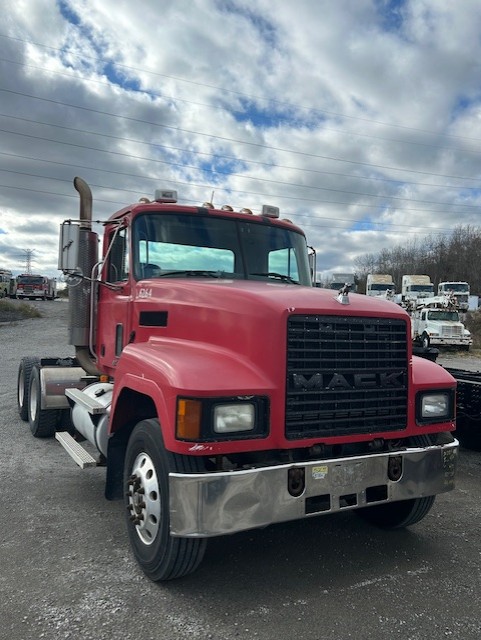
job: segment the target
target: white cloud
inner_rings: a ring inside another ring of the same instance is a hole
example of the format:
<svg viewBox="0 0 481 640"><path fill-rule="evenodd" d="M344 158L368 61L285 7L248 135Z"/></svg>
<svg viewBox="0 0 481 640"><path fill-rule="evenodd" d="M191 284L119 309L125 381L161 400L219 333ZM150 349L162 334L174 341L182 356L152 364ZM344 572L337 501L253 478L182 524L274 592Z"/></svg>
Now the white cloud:
<svg viewBox="0 0 481 640"><path fill-rule="evenodd" d="M79 203L71 182L79 174L92 185L96 218L103 217L161 185L177 188L183 201L201 203L215 191L215 202L259 209L264 202L280 206L284 214L302 226L317 249L319 271L352 271L355 256L376 252L430 232L448 232L460 223L478 225L481 122L479 78L481 7L476 0L465 0L462 5L434 0L364 0L273 2L269 0L152 0L143 2L78 0L8 2L8 17L1 32L0 185L0 266L21 271L23 251L33 248L35 268L56 273L57 225L66 217L76 217Z"/></svg>

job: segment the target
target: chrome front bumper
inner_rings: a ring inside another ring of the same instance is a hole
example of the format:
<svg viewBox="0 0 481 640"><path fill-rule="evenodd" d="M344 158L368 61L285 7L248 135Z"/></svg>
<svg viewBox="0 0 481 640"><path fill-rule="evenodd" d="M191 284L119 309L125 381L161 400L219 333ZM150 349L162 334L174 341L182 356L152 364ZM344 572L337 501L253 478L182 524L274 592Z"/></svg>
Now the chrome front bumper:
<svg viewBox="0 0 481 640"><path fill-rule="evenodd" d="M171 473L169 477L171 535L181 537L209 537L262 527L270 524L390 502L439 494L453 489L458 449L458 441L452 443L421 448L409 448L402 451L328 460L265 467L240 471L199 474ZM293 497L288 490L288 471L294 468L304 469L305 489L299 497ZM395 457L402 458L402 474L398 480L390 480L388 476L389 459Z"/></svg>

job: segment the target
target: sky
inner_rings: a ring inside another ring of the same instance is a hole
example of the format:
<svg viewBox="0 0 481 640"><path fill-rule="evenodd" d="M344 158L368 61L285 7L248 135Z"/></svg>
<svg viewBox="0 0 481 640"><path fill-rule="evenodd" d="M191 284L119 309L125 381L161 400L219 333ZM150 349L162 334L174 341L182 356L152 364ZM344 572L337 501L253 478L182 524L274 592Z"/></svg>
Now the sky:
<svg viewBox="0 0 481 640"><path fill-rule="evenodd" d="M101 221L126 205L153 195L156 188L176 189L180 203L200 205L207 200L260 212L263 204L273 205L305 231L308 243L317 250L317 269L322 279L335 272L354 272L357 258L437 234L449 235L457 225L481 225L481 0L156 0L4 0L0 30L0 266L17 274L27 269L57 278L59 223L78 217L78 195L72 186L75 175L85 179L93 191L93 219Z"/></svg>

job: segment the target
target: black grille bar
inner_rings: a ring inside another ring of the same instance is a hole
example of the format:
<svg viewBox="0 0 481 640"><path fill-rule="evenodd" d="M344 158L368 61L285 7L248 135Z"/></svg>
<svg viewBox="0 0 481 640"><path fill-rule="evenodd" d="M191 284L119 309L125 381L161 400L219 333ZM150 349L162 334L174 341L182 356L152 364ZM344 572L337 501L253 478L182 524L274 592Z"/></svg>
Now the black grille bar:
<svg viewBox="0 0 481 640"><path fill-rule="evenodd" d="M406 429L407 424L407 355L408 333L406 322L401 319L330 316L294 315L288 321L286 403L286 438L291 439L334 436Z"/></svg>

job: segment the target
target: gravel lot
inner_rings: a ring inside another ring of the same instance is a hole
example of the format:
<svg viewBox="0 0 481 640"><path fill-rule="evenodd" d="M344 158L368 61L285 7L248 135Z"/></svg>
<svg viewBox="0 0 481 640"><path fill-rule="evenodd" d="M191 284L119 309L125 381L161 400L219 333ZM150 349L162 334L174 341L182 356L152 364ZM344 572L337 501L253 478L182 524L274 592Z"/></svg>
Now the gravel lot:
<svg viewBox="0 0 481 640"><path fill-rule="evenodd" d="M131 555L123 522L122 504L103 500L103 469L80 470L54 440L35 440L18 416L16 406L16 379L19 360L24 355L53 356L73 353L66 343L67 302L37 302L45 317L0 325L2 364L0 391L4 409L1 416L2 522L0 545L0 640L74 639L171 640L188 638L195 640L293 640L382 640L389 637L410 640L440 639L477 640L481 637L481 612L477 600L481 592L481 454L461 449L456 490L438 497L434 508L422 522L405 531L383 532L372 528L350 513L295 522L210 541L206 559L195 575L163 585L151 583L138 568Z"/></svg>

